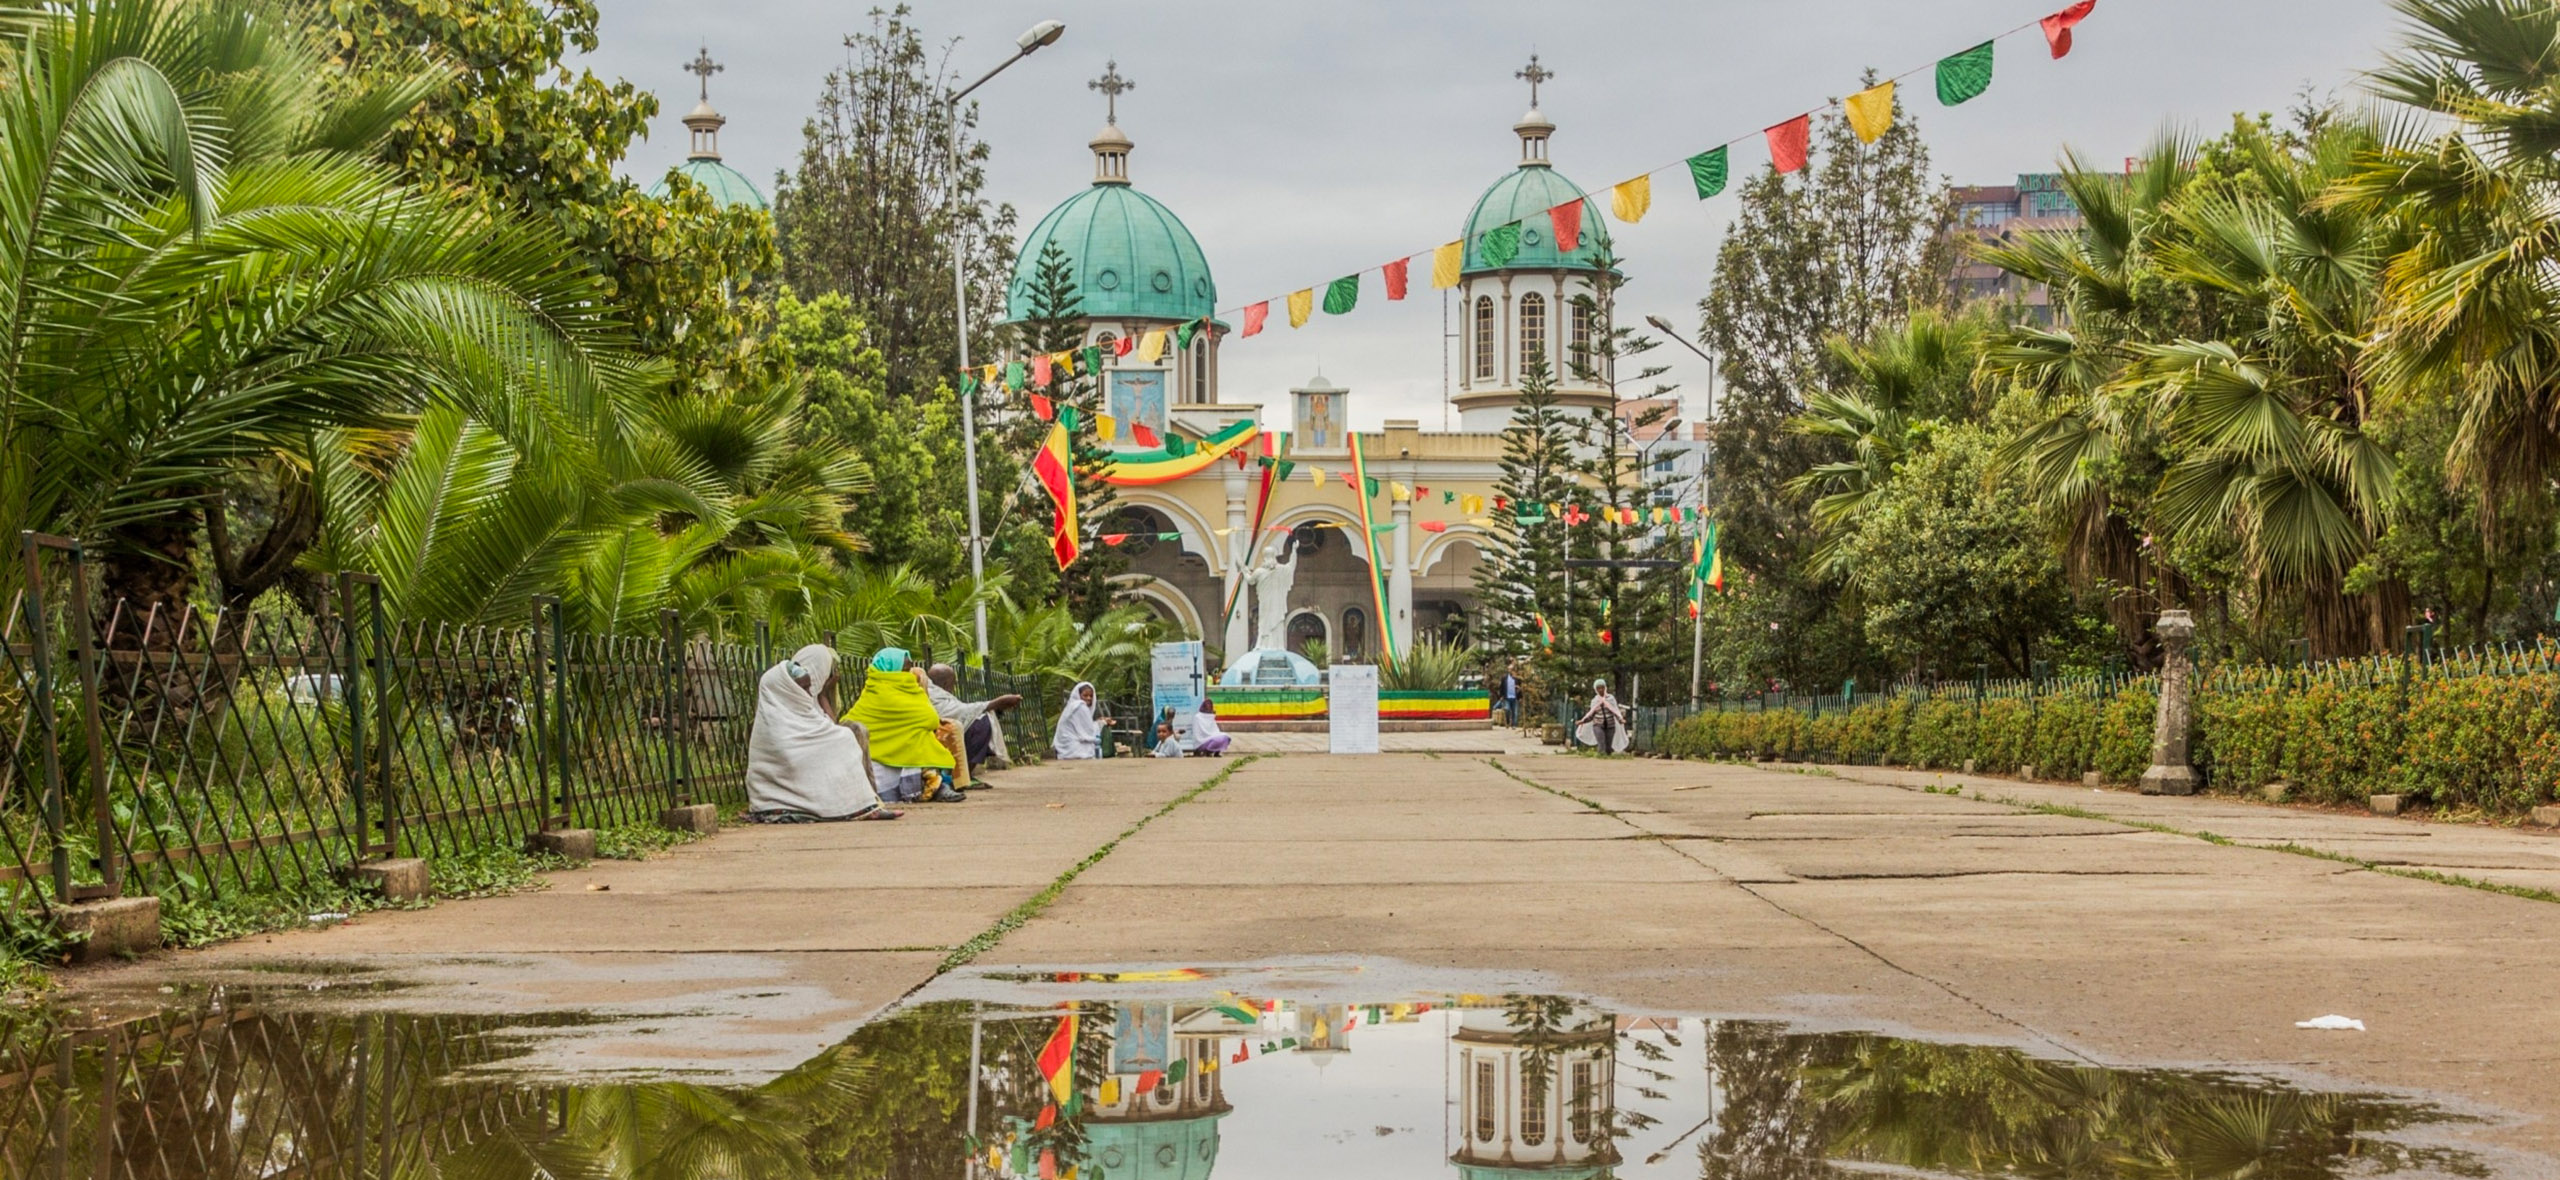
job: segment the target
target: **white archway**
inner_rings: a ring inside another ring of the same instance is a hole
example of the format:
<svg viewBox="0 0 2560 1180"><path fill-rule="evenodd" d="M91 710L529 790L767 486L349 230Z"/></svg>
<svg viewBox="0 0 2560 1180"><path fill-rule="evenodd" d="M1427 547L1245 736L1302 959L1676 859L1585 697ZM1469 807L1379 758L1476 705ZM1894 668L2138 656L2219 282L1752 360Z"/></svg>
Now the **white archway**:
<svg viewBox="0 0 2560 1180"><path fill-rule="evenodd" d="M1462 544L1472 549L1480 562L1489 559L1491 531L1471 525L1453 525L1444 532L1437 534L1424 533L1427 540L1414 557L1416 578L1428 577L1439 562L1457 546Z"/></svg>
<svg viewBox="0 0 2560 1180"><path fill-rule="evenodd" d="M1113 579L1113 584L1130 597L1156 606L1162 614L1184 629L1186 639L1206 638L1201 623L1201 615L1185 596L1165 586L1156 579L1143 575L1121 575Z"/></svg>
<svg viewBox="0 0 2560 1180"><path fill-rule="evenodd" d="M1212 573L1224 573L1223 547L1218 545L1214 527L1185 501L1151 488L1134 487L1116 489L1117 506L1144 508L1163 514L1181 535L1184 551L1208 561Z"/></svg>
<svg viewBox="0 0 2560 1180"><path fill-rule="evenodd" d="M1341 526L1337 530L1345 539L1353 556L1365 564L1370 562L1369 549L1356 514L1337 507L1319 504L1297 506L1266 522L1264 532L1256 537L1254 547L1248 559L1248 569L1271 555L1279 538L1303 525L1311 523L1332 523Z"/></svg>

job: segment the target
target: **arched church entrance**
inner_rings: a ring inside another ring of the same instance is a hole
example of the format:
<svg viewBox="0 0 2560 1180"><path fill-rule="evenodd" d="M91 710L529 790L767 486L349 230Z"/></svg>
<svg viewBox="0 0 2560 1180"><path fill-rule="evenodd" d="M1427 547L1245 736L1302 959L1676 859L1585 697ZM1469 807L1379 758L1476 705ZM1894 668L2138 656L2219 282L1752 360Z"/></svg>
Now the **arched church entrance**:
<svg viewBox="0 0 2560 1180"><path fill-rule="evenodd" d="M1154 590L1133 596L1185 630L1187 638L1202 638L1197 628L1216 615L1222 600L1218 578L1204 555L1187 551L1179 538L1160 539L1178 532L1177 525L1165 511L1148 505L1122 503L1106 519L1099 530L1103 535L1126 534L1119 548L1129 561L1124 582ZM1178 597L1187 609L1178 608L1166 599Z"/></svg>

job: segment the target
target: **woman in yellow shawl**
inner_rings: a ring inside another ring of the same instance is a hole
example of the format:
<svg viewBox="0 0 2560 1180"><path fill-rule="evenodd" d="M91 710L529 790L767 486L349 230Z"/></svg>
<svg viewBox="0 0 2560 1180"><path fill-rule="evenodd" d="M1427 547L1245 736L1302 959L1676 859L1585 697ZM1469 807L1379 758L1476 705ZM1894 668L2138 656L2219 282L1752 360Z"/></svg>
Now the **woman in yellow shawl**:
<svg viewBox="0 0 2560 1180"><path fill-rule="evenodd" d="M930 700L921 670L910 668L906 650L886 647L873 657L859 698L842 719L862 725L869 735L873 775L883 797L932 802L956 802L966 798L949 779L956 766L939 712ZM908 775L939 770L929 791L919 782L910 788Z"/></svg>

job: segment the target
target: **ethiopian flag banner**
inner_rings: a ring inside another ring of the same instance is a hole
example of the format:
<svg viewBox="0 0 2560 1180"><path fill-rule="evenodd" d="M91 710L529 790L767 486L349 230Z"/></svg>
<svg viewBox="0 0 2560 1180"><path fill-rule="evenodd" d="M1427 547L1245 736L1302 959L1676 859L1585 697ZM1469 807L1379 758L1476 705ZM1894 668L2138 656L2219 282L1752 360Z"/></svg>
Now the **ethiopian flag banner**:
<svg viewBox="0 0 2560 1180"><path fill-rule="evenodd" d="M1033 462L1034 475L1054 503L1052 552L1061 570L1073 563L1080 554L1080 537L1073 477L1069 428L1065 421L1054 422Z"/></svg>
<svg viewBox="0 0 2560 1180"><path fill-rule="evenodd" d="M1366 470L1365 451L1361 435L1354 433L1351 437L1352 485L1358 505L1360 520L1368 546L1371 587L1381 645L1381 664L1392 668L1397 662L1396 622L1390 613L1387 595L1387 562L1379 558L1380 532L1374 520L1372 504L1378 485Z"/></svg>
<svg viewBox="0 0 2560 1180"><path fill-rule="evenodd" d="M1040 1051L1036 1060L1039 1071L1046 1080L1054 1103L1064 1107L1074 1095L1073 1051L1076 1043L1079 1018L1071 1011L1061 1017L1051 1036Z"/></svg>
<svg viewBox="0 0 2560 1180"><path fill-rule="evenodd" d="M1689 613L1693 619L1702 612L1705 591L1710 587L1721 590L1724 584L1718 542L1718 524L1709 521L1701 529L1694 541L1692 579L1689 597Z"/></svg>

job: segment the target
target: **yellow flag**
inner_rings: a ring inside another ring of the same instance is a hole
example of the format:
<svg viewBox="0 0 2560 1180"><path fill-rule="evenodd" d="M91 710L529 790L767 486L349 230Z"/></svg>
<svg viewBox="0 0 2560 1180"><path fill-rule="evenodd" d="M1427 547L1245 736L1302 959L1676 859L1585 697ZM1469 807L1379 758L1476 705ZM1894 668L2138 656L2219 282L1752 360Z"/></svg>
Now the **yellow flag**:
<svg viewBox="0 0 2560 1180"><path fill-rule="evenodd" d="M1095 414L1097 429L1101 438L1107 440L1116 438L1118 424L1116 418L1110 414Z"/></svg>
<svg viewBox="0 0 2560 1180"><path fill-rule="evenodd" d="M1467 494L1462 497L1462 513L1467 516L1473 517L1482 515L1484 510L1484 498L1477 494Z"/></svg>
<svg viewBox="0 0 2560 1180"><path fill-rule="evenodd" d="M1895 82L1887 81L1844 99L1845 118L1862 143L1874 143L1891 125L1894 102Z"/></svg>
<svg viewBox="0 0 2560 1180"><path fill-rule="evenodd" d="M1118 1102L1120 1095L1120 1084L1118 1078L1107 1078L1098 1089L1096 1100L1099 1105L1110 1106Z"/></svg>
<svg viewBox="0 0 2560 1180"><path fill-rule="evenodd" d="M1492 527L1494 523L1490 518L1480 517L1473 517L1469 519L1468 523L1476 527L1483 528L1488 528Z"/></svg>
<svg viewBox="0 0 2560 1180"><path fill-rule="evenodd" d="M1395 481L1390 481L1391 501L1409 501L1411 497L1410 492L1407 486Z"/></svg>
<svg viewBox="0 0 2560 1180"><path fill-rule="evenodd" d="M1163 355L1166 342L1166 334L1164 330L1159 329L1145 333L1137 350L1141 362L1154 363Z"/></svg>
<svg viewBox="0 0 2560 1180"><path fill-rule="evenodd" d="M1309 317L1313 306L1314 291L1310 288L1295 292L1287 296L1287 306L1289 319L1292 329L1302 327Z"/></svg>
<svg viewBox="0 0 2560 1180"><path fill-rule="evenodd" d="M1325 482L1325 473L1322 468L1309 465L1308 470L1310 482L1320 485Z"/></svg>
<svg viewBox="0 0 2560 1180"><path fill-rule="evenodd" d="M1062 372L1068 375L1073 375L1076 355L1073 350L1069 350L1051 354L1052 365L1059 367Z"/></svg>
<svg viewBox="0 0 2560 1180"><path fill-rule="evenodd" d="M1650 209L1650 178L1648 174L1625 181L1612 188L1612 208L1616 219L1626 223L1637 223Z"/></svg>
<svg viewBox="0 0 2560 1180"><path fill-rule="evenodd" d="M1464 257L1464 243L1461 239L1439 247L1433 252L1432 275L1433 286L1438 289L1454 288L1460 280Z"/></svg>
<svg viewBox="0 0 2560 1180"><path fill-rule="evenodd" d="M983 383L991 386L996 382L999 366L995 363L986 363L982 369Z"/></svg>

